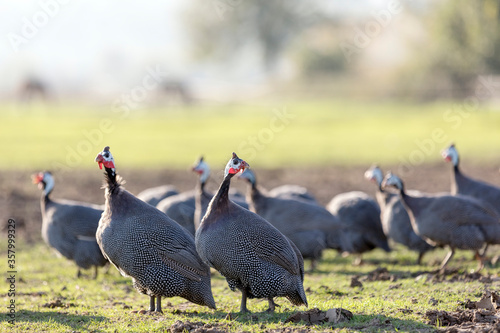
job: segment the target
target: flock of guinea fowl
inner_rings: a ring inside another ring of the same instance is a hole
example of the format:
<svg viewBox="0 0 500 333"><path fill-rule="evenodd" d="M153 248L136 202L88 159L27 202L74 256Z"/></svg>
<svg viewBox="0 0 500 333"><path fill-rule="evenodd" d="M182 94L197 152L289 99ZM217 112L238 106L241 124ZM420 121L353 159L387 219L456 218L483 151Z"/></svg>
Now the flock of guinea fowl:
<svg viewBox="0 0 500 333"><path fill-rule="evenodd" d="M231 290L241 292L240 312L247 312L247 298L268 299L270 313L275 309L274 297L285 297L295 305L308 305L303 285L304 275L304 259L311 259L311 271L325 249L332 248L344 253L360 254L376 247L389 251L388 238L418 252L418 264L426 252L437 246L448 246L450 250L440 266L443 270L457 249L474 250L481 269L489 244L500 244L500 188L464 175L459 169L459 156L455 146L451 145L442 151L443 158L453 164L452 188L450 193L429 194L406 189L402 180L390 172L385 177L379 167L373 166L365 172L365 177L377 184L376 201L362 192L350 192L333 199L325 210L305 189L295 186L284 187L272 193L257 185L256 178L246 162L233 153L224 171L224 178L215 195L204 190L209 168L202 158L192 170L200 174L200 183L180 205L175 206L170 187L160 187L165 199L152 202L125 191L121 177L117 175L114 158L108 146L94 159L105 172L105 205L101 206L80 202L49 198L55 183L50 172L40 172L32 177L43 191L41 201L43 223L42 236L49 246L77 264L79 277L81 268L99 267L111 262L124 276L132 277L134 288L150 297L149 311L162 312L161 298L179 296L191 302L214 309L216 305L211 289L210 266L225 277ZM231 179L238 174L250 184L246 200L230 191Z"/></svg>

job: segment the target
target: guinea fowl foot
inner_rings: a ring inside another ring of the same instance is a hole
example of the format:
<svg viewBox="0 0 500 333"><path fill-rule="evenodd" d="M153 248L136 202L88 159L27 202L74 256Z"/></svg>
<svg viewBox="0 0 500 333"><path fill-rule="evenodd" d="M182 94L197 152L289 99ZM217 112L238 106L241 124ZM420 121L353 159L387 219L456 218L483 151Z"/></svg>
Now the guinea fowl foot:
<svg viewBox="0 0 500 333"><path fill-rule="evenodd" d="M445 272L445 268L451 258L453 257L455 250L454 251L453 247L444 259L440 267L440 273L444 273Z"/></svg>
<svg viewBox="0 0 500 333"><path fill-rule="evenodd" d="M273 298L268 298L269 308L265 311L269 313L274 313L275 309L275 307L280 307L280 305L279 305L274 302Z"/></svg>
<svg viewBox="0 0 500 333"><path fill-rule="evenodd" d="M82 274L81 275L81 270L79 269L78 268L76 278L80 278Z"/></svg>
<svg viewBox="0 0 500 333"><path fill-rule="evenodd" d="M361 266L363 264L363 260L361 255L357 256L353 263L354 266Z"/></svg>
<svg viewBox="0 0 500 333"><path fill-rule="evenodd" d="M479 254L479 251L476 251L475 254L475 259L477 259L479 261L478 268L476 271L477 272L481 271L485 266L484 263L486 260L486 258L484 254L485 253L487 248L483 251L483 254Z"/></svg>

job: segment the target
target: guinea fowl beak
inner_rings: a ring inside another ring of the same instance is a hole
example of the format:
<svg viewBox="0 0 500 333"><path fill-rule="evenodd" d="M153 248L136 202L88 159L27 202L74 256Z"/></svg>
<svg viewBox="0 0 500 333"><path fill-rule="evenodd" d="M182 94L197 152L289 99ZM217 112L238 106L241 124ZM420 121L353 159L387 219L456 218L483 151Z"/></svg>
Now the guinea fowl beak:
<svg viewBox="0 0 500 333"><path fill-rule="evenodd" d="M102 169L102 167L104 160L103 156L100 153L96 156L95 161L96 162L97 162L99 166L100 169Z"/></svg>
<svg viewBox="0 0 500 333"><path fill-rule="evenodd" d="M447 161L451 161L451 156L446 152L448 151L444 150L441 153L441 155L443 158L444 159Z"/></svg>
<svg viewBox="0 0 500 333"><path fill-rule="evenodd" d="M36 173L38 174L34 174L30 177L32 178L32 183L34 184L38 184L42 182L44 177L43 173Z"/></svg>

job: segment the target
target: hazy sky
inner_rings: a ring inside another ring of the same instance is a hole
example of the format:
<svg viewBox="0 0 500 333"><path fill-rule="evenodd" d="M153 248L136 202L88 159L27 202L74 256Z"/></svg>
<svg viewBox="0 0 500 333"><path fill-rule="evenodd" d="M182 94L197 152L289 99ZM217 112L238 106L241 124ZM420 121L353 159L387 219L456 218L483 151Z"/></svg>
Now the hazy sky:
<svg viewBox="0 0 500 333"><path fill-rule="evenodd" d="M159 2L143 2L128 0L109 0L105 1L89 0L40 0L36 1L0 0L0 71L2 75L0 82L0 92L7 93L28 75L39 76L65 90L78 89L85 85L92 92L95 86L103 93L116 90L125 82L137 80L143 75L146 67L160 64L174 76L185 75L189 78L200 74L200 69L192 66L189 61L186 36L182 22L182 12L186 6L190 6L190 0L182 0ZM323 0L319 2L334 11L342 10L346 15L383 6L389 1L379 0L338 1ZM217 15L216 10L211 11L209 5L206 15ZM208 0L215 4L215 0Z"/></svg>

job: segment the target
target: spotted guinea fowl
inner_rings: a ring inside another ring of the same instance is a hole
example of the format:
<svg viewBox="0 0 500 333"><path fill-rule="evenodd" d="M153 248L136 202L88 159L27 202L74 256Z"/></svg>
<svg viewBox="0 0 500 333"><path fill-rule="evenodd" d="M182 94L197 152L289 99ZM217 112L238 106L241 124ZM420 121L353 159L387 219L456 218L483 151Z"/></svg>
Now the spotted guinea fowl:
<svg viewBox="0 0 500 333"><path fill-rule="evenodd" d="M205 162L203 157L201 157L193 167L192 170L199 174L199 180L195 189L195 203L194 222L194 226L195 230L198 229L200 223L202 218L205 214L208 208L208 206L214 194L206 190L206 184L210 174L210 169L209 165ZM248 209L248 204L244 201L244 197L242 197L236 192L231 193L230 190L229 196L230 200L231 200L244 208Z"/></svg>
<svg viewBox="0 0 500 333"><path fill-rule="evenodd" d="M97 278L97 268L105 265L107 261L101 252L96 240L96 232L103 208L102 206L81 202L60 199L56 200L52 200L50 196L55 184L54 179L51 173L46 171L38 173L32 176L33 183L38 184L39 188L43 190L41 200L42 224L42 236L45 242L66 258L74 261L78 267L77 277L81 276L80 269L87 269L93 266L95 267L94 278Z"/></svg>
<svg viewBox="0 0 500 333"><path fill-rule="evenodd" d="M476 180L465 175L460 171L459 164L459 154L454 144L449 146L449 147L442 151L442 155L445 160L451 162L453 166L451 186L451 193L471 196L477 199L482 200L491 205L494 210L500 215L500 188L491 184L477 180Z"/></svg>
<svg viewBox="0 0 500 333"><path fill-rule="evenodd" d="M424 254L429 251L435 248L426 242L413 231L410 219L406 211L397 194L386 191L382 189L383 173L381 169L377 166L373 166L365 172L365 178L375 183L377 186L376 198L381 210L381 219L383 230L386 236L396 242L406 246L410 249L419 253L417 260L417 264L421 264ZM418 195L419 191L408 191L408 193Z"/></svg>
<svg viewBox="0 0 500 333"><path fill-rule="evenodd" d="M311 271L315 268L317 261L321 258L323 250L330 247L341 251L341 225L337 218L334 216L323 207L318 205L313 202L288 198L274 197L267 194L266 190L257 184L257 180L254 172L247 168L238 178L246 180L249 184L247 195L247 200L250 206L250 210L256 213L268 221L286 236L291 239L299 249L303 257L311 260Z"/></svg>
<svg viewBox="0 0 500 333"><path fill-rule="evenodd" d="M362 253L372 250L377 247L382 249L387 252L391 251L387 241L387 238L383 231L380 216L380 209L376 201L367 194L359 191L350 191L352 192L341 193L333 197L326 207L328 211L338 218L342 225L342 230L341 247L343 252L349 254L356 254L358 257L354 264L360 264L362 260Z"/></svg>
<svg viewBox="0 0 500 333"><path fill-rule="evenodd" d="M160 211L139 199L123 188L121 178L116 175L114 160L108 146L96 156L100 168L105 167L105 209L100 220L96 235L98 243L103 253L122 275L132 277L134 287L140 292L150 297L150 311L162 312L161 307L161 297L167 297L180 296L196 304L203 305L215 310L215 303L211 292L209 267L201 260L196 251L193 236L185 229ZM155 308L155 297L157 301Z"/></svg>
<svg viewBox="0 0 500 333"><path fill-rule="evenodd" d="M459 195L454 196L446 193L440 194L423 194L417 196L406 193L402 180L394 174L388 173L383 182L383 187L392 186L398 190L401 200L410 218L415 233L432 245L439 246L449 245L450 251L443 261L440 268L444 268L455 253L455 249L475 250L476 256L480 261L480 267L483 267L483 259L479 254L479 249L488 244L500 244L500 219L495 211L483 205L481 201L471 197Z"/></svg>
<svg viewBox="0 0 500 333"><path fill-rule="evenodd" d="M159 202L168 197L176 195L179 193L176 188L172 185L163 185L155 187L149 188L144 190L137 194L137 198L138 198L151 205L156 206Z"/></svg>
<svg viewBox="0 0 500 333"><path fill-rule="evenodd" d="M220 272L226 279L231 290L239 289L242 293L240 312L248 312L246 305L247 298L266 298L269 303L268 311L273 312L275 307L274 297L286 297L295 305L307 305L306 297L303 286L304 273L302 256L293 243L268 222L256 214L241 207L230 200L228 195L231 179L236 174L249 166L246 162L240 159L234 154L226 166L223 180L196 232L196 247L202 259L208 264Z"/></svg>

